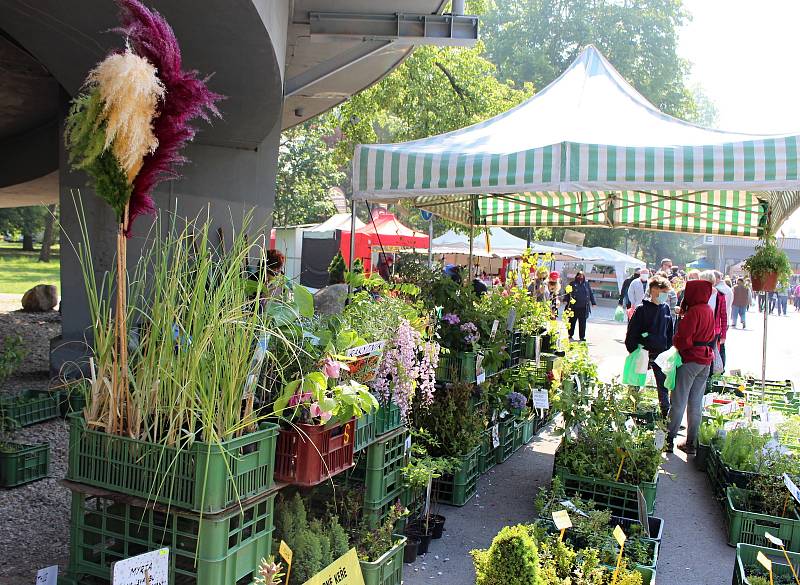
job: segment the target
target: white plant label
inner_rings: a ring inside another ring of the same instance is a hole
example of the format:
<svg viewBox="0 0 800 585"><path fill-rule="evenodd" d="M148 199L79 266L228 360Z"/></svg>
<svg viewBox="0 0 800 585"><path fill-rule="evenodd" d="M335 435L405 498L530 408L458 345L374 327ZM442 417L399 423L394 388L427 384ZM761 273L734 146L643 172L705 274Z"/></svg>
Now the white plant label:
<svg viewBox="0 0 800 585"><path fill-rule="evenodd" d="M766 539L775 546L780 548L784 548L784 544L782 540L781 539L774 536L770 533L765 531L764 535L765 539Z"/></svg>
<svg viewBox="0 0 800 585"><path fill-rule="evenodd" d="M666 435L665 432L659 429L655 431L654 439L655 449L660 450L664 447Z"/></svg>
<svg viewBox="0 0 800 585"><path fill-rule="evenodd" d="M552 518L557 529L560 530L564 530L572 527L573 526L567 510L561 510L552 512Z"/></svg>
<svg viewBox="0 0 800 585"><path fill-rule="evenodd" d="M486 379L486 375L484 370L482 364L484 357L482 353L479 353L476 358L476 383L480 384L484 383Z"/></svg>
<svg viewBox="0 0 800 585"><path fill-rule="evenodd" d="M536 335L535 340L535 363L537 367L540 365L541 353L541 336Z"/></svg>
<svg viewBox="0 0 800 585"><path fill-rule="evenodd" d="M516 320L517 314L516 308L512 307L509 312L506 325L506 330L510 332L512 331Z"/></svg>
<svg viewBox="0 0 800 585"><path fill-rule="evenodd" d="M411 435L406 436L405 445L405 452L407 453L411 451L412 444L412 440Z"/></svg>
<svg viewBox="0 0 800 585"><path fill-rule="evenodd" d="M382 351L386 342L384 341L377 341L348 349L344 354L348 357L361 357L374 355Z"/></svg>
<svg viewBox="0 0 800 585"><path fill-rule="evenodd" d="M492 326L490 337L493 340L495 338L497 331L499 327L499 320L495 319Z"/></svg>
<svg viewBox="0 0 800 585"><path fill-rule="evenodd" d="M500 425L496 424L492 426L492 440L493 448L495 448L499 447L500 443L499 434L499 426Z"/></svg>
<svg viewBox="0 0 800 585"><path fill-rule="evenodd" d="M752 422L752 407L749 405L745 405L744 408L744 417L747 422L749 426Z"/></svg>
<svg viewBox="0 0 800 585"><path fill-rule="evenodd" d="M630 418L627 418L625 422L625 426L626 430L630 433L632 433L635 427L635 425L634 421Z"/></svg>
<svg viewBox="0 0 800 585"><path fill-rule="evenodd" d="M800 503L800 491L796 485L792 480L787 473L784 473L783 477L785 485L789 491L798 503Z"/></svg>
<svg viewBox="0 0 800 585"><path fill-rule="evenodd" d="M588 514L577 508L571 500L564 500L559 503L570 511L579 515L583 517L588 517Z"/></svg>
<svg viewBox="0 0 800 585"><path fill-rule="evenodd" d="M36 585L57 585L58 569L58 564L37 570L36 581L35 580Z"/></svg>
<svg viewBox="0 0 800 585"><path fill-rule="evenodd" d="M112 585L169 585L169 548L164 548L112 563Z"/></svg>
<svg viewBox="0 0 800 585"><path fill-rule="evenodd" d="M534 408L542 409L546 410L550 408L549 401L548 390L533 390L532 395L532 399Z"/></svg>

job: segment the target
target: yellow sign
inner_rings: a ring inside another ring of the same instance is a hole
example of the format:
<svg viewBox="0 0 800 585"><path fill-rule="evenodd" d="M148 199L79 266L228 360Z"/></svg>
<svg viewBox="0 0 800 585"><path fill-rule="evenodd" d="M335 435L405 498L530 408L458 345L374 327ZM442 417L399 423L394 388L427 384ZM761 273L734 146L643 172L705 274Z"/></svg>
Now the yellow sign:
<svg viewBox="0 0 800 585"><path fill-rule="evenodd" d="M304 585L365 585L355 547L346 553L316 575L307 581Z"/></svg>
<svg viewBox="0 0 800 585"><path fill-rule="evenodd" d="M760 551L757 554L757 560L767 571L772 572L772 561L767 557Z"/></svg>
<svg viewBox="0 0 800 585"><path fill-rule="evenodd" d="M287 565L285 584L288 585L290 576L293 556L293 552L285 542L286 541L281 540L279 547L279 555L283 558Z"/></svg>
<svg viewBox="0 0 800 585"><path fill-rule="evenodd" d="M561 510L559 511L555 511L552 513L552 517L557 529L560 530L570 528L573 526L567 510Z"/></svg>
<svg viewBox="0 0 800 585"><path fill-rule="evenodd" d="M613 535L616 540L620 546L624 546L625 541L626 542L627 538L622 528L618 524L613 531Z"/></svg>

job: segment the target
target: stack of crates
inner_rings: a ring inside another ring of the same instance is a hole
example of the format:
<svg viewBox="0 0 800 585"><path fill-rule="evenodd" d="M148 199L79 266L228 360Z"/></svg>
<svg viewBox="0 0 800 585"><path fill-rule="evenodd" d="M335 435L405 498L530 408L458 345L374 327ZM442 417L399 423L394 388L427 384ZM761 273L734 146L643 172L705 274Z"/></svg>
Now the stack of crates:
<svg viewBox="0 0 800 585"><path fill-rule="evenodd" d="M67 486L72 493L69 563L64 581L73 585L108 585L113 562L168 546L170 557L170 585L250 584L254 580L260 560L272 554L274 500L278 489L274 486L275 452L278 427L266 424L258 431L217 444L194 443L190 448L178 449L89 429L81 415L70 415L70 451Z"/></svg>

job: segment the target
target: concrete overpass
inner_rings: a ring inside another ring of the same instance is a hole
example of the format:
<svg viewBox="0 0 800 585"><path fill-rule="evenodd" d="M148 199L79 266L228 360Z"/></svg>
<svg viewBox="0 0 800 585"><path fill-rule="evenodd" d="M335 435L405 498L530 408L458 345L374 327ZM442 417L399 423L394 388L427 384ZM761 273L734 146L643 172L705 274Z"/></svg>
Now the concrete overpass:
<svg viewBox="0 0 800 585"><path fill-rule="evenodd" d="M177 208L179 214L191 217L210 206L213 222L224 228L247 209L256 208L256 223L268 222L274 199L279 132L331 108L379 80L401 62L417 44L472 44L477 38L477 18L461 15L464 1L455 0L456 15L442 15L446 0L403 0L403 14L396 13L398 3L385 0L169 0L146 1L168 19L181 43L185 66L213 76L209 87L229 98L221 104L224 118L212 126L204 125L187 153L192 163L183 168L183 179L163 185L154 198L162 211ZM63 232L74 239L77 233L72 193L80 189L97 266L102 271L112 263L114 224L110 210L87 189L84 175L69 171L60 131L70 98L77 93L89 69L121 42L117 34L108 31L116 25L116 5L110 0L0 0L0 207L60 203ZM64 341L83 340L88 319L77 260L63 245L61 274ZM140 219L128 251L133 262L149 228L148 220ZM56 367L71 352L61 349L64 358L54 357Z"/></svg>

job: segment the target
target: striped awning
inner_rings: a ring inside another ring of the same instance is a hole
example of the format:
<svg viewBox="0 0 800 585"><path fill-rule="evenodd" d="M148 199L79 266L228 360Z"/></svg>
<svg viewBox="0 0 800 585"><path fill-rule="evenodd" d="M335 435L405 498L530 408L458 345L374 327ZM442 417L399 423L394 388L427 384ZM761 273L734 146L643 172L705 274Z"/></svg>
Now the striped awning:
<svg viewBox="0 0 800 585"><path fill-rule="evenodd" d="M632 227L683 232L757 236L764 230L773 231L798 207L800 134L757 136L702 128L663 114L636 92L594 47L589 46L559 79L520 106L482 123L446 134L400 144L358 145L353 162L353 194L356 199L385 202L411 197L415 205L457 222L504 226Z"/></svg>

